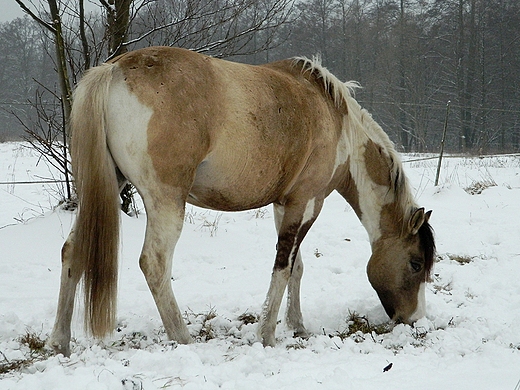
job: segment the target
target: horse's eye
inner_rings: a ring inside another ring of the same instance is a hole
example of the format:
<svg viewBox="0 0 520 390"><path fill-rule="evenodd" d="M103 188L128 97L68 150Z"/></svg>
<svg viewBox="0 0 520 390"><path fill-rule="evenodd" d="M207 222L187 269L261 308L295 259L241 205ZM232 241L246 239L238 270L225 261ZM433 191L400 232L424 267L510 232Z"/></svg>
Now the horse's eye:
<svg viewBox="0 0 520 390"><path fill-rule="evenodd" d="M413 271L416 272L416 273L421 271L423 266L423 262L417 259L413 259L410 261L410 265Z"/></svg>

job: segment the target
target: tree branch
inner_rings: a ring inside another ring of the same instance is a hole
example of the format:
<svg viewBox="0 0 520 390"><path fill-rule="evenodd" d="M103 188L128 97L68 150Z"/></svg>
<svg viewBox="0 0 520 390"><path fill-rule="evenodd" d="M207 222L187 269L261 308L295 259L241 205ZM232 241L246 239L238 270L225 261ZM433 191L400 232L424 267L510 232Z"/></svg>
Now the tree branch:
<svg viewBox="0 0 520 390"><path fill-rule="evenodd" d="M50 24L44 21L30 10L21 0L15 0L24 12L28 14L31 18L54 34L56 34L56 29Z"/></svg>

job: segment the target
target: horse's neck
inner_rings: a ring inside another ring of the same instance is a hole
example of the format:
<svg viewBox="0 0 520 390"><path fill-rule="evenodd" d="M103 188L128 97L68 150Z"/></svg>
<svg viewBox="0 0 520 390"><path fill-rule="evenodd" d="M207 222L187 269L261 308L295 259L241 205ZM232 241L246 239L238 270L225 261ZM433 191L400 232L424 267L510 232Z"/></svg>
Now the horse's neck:
<svg viewBox="0 0 520 390"><path fill-rule="evenodd" d="M382 221L381 219L384 206L390 203L392 198L389 194L388 187L377 184L372 180L368 174L363 157L359 158L353 158L350 162L349 167L351 179L349 185L348 194L345 198L351 204L368 234L370 242L373 243L380 238L382 234L381 225ZM352 199L352 195L356 191L357 205Z"/></svg>
<svg viewBox="0 0 520 390"><path fill-rule="evenodd" d="M402 208L397 204L397 198L392 180L392 159L388 153L389 139L386 143L385 135L372 138L361 128L363 120L374 120L370 117L360 118L361 113L356 113L359 115L350 122L348 135L344 139L348 153L346 177L338 190L354 209L369 236L371 244L378 240L384 234L398 234L403 218Z"/></svg>

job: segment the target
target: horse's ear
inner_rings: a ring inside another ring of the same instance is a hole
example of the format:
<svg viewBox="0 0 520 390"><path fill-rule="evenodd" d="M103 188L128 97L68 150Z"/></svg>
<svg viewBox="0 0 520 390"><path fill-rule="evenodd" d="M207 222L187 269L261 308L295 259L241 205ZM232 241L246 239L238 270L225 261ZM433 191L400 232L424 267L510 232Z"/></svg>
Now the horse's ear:
<svg viewBox="0 0 520 390"><path fill-rule="evenodd" d="M423 224L427 223L431 215L432 211L425 212L425 208L418 208L412 215L410 218L409 222L409 226L408 226L410 235L413 235L418 234L417 233Z"/></svg>

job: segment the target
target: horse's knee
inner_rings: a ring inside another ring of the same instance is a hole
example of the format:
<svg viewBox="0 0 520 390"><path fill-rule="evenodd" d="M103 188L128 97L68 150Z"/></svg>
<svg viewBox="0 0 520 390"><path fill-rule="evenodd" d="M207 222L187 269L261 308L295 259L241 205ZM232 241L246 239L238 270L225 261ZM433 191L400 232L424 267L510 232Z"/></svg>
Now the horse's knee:
<svg viewBox="0 0 520 390"><path fill-rule="evenodd" d="M73 255L74 247L74 235L72 231L69 236L63 245L61 251L62 273L62 281L65 277L69 279L72 278L76 282L80 279L82 275L84 270L81 263L78 259L74 259Z"/></svg>
<svg viewBox="0 0 520 390"><path fill-rule="evenodd" d="M154 272L153 271L153 265L149 256L145 254L141 254L140 258L139 259L139 266L142 272L145 276L148 280L148 278L153 276Z"/></svg>
<svg viewBox="0 0 520 390"><path fill-rule="evenodd" d="M169 276L167 273L168 268L165 260L163 256L159 255L152 257L147 254L141 254L139 261L139 266L151 288L156 288L162 285L161 283L165 281L166 279L169 280Z"/></svg>

